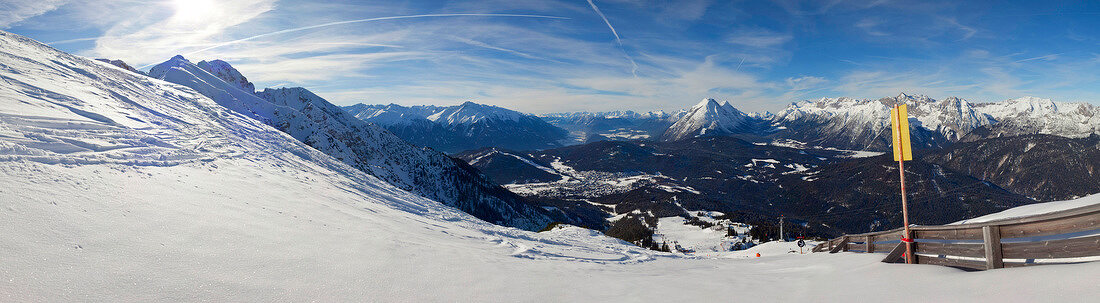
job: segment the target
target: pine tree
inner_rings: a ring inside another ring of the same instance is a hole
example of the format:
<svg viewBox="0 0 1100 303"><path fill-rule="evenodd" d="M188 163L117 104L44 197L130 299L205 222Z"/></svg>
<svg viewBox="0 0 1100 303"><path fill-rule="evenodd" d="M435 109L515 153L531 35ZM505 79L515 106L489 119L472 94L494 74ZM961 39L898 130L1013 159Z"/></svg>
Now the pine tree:
<svg viewBox="0 0 1100 303"><path fill-rule="evenodd" d="M737 232L732 226L728 226L727 229L727 237L736 237L740 235Z"/></svg>

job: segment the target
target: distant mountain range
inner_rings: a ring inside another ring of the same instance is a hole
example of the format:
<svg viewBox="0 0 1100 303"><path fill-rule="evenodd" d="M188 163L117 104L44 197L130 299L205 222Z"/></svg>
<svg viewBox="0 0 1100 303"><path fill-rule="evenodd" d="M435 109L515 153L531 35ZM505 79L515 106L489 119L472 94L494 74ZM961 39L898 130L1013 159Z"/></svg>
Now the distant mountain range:
<svg viewBox="0 0 1100 303"><path fill-rule="evenodd" d="M607 140L651 140L674 141L697 137L734 136L756 142L781 142L793 146L833 148L849 150L889 151L889 110L896 104L908 104L913 145L918 149L942 148L961 141L971 141L985 138L1037 134L1047 134L1073 138L1085 137L1100 132L1100 107L1084 103L1065 103L1029 97L990 103L971 103L955 96L938 101L927 96L904 94L879 99L827 98L797 102L776 113L745 113L732 106L729 102L705 99L689 109L668 113L659 111L641 113L630 111L554 113L534 116L498 107L467 102L456 106L416 106L355 104L343 108L358 118L381 126L409 142L450 153L494 147L509 150L537 150Z"/></svg>
<svg viewBox="0 0 1100 303"><path fill-rule="evenodd" d="M683 111L675 113L668 113L659 111L640 113L629 111L613 111L611 112L579 112L546 114L540 115L541 118L554 125L570 131L571 143L576 144L606 140L623 140L654 139L658 138L674 123L687 113Z"/></svg>
<svg viewBox="0 0 1100 303"><path fill-rule="evenodd" d="M993 103L972 104L964 100L954 97L938 101L925 96L916 96L901 94L895 97L876 100L841 98L825 98L815 101L805 101L793 104L776 115L772 122L778 130L770 137L796 140L814 145L859 150L885 151L889 149L889 109L896 104L908 104L914 148L929 148L944 147L960 140L974 140L989 137L1046 134L1068 137L1086 137L1093 133L1100 132L1100 108L1084 103L1063 103L1028 97Z"/></svg>
<svg viewBox="0 0 1100 303"><path fill-rule="evenodd" d="M541 115L548 122L588 137L578 142L590 142L603 139L617 140L630 139L656 139L672 141L701 136L733 135L759 142L784 142L802 145L854 150L889 151L889 110L896 104L908 104L914 148L924 149L945 147L960 141L970 141L984 138L1038 134L1046 134L1072 138L1086 137L1100 131L1100 107L1084 103L1064 103L1043 99L1027 97L992 103L974 103L955 97L938 100L919 95L898 94L898 96L878 99L827 98L797 102L776 113L743 113L726 102L705 99L690 109L671 114L658 113L638 114L631 112L594 113L577 112Z"/></svg>
<svg viewBox="0 0 1100 303"><path fill-rule="evenodd" d="M392 132L408 142L450 153L488 147L496 147L521 150L550 148L563 146L568 134L565 130L547 123L538 117L494 106L466 102L456 106L427 106L373 105L359 104L343 107L358 119L378 125Z"/></svg>

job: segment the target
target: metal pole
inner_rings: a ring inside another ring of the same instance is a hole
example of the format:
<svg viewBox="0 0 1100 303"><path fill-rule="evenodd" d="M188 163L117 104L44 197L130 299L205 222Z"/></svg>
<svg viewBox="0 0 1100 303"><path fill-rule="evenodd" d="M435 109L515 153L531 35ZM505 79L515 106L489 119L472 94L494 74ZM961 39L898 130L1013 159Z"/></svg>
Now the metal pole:
<svg viewBox="0 0 1100 303"><path fill-rule="evenodd" d="M783 222L784 217L781 214L780 221L780 241L785 242Z"/></svg>
<svg viewBox="0 0 1100 303"><path fill-rule="evenodd" d="M907 197L905 189L904 150L904 146L898 142L897 144L899 151L899 168L900 184L903 216L904 232L903 241L906 247L906 255L905 259L907 264L912 264L914 257L912 251L912 241L905 241L911 238L908 216L907 205ZM901 117L900 110L894 109L898 112L896 125L901 125L901 119L907 119L907 117ZM902 136L900 127L899 127L893 131L898 132L898 139Z"/></svg>

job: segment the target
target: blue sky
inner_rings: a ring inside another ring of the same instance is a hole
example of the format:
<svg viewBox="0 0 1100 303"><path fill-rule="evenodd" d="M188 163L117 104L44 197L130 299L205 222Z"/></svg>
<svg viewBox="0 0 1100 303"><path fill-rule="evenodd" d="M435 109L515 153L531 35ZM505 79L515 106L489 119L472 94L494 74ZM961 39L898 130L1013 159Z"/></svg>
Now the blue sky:
<svg viewBox="0 0 1100 303"><path fill-rule="evenodd" d="M744 111L778 110L794 101L838 96L877 98L908 92L939 98L957 96L979 103L1031 95L1062 101L1100 103L1100 4L1093 2L1024 1L1016 2L952 1L706 1L587 0L391 1L338 1L210 0L132 1L0 0L0 29L25 35L74 54L123 60L135 66L146 66L182 53L192 61L220 58L231 63L260 87L303 86L342 106L355 103L454 104L469 100L535 113L589 110L675 110L688 107L706 96L728 101ZM374 20L363 19L415 15L429 16ZM363 20L303 29L313 26L351 20Z"/></svg>

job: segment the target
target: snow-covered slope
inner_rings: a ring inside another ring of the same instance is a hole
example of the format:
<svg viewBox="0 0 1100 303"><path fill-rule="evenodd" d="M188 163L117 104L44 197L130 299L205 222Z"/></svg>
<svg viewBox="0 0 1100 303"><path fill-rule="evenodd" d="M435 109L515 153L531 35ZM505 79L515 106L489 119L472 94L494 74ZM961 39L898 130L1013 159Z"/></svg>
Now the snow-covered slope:
<svg viewBox="0 0 1100 303"><path fill-rule="evenodd" d="M492 225L437 202L406 192L348 165L246 115L231 111L193 89L141 76L63 53L22 37L0 31L0 184L0 241L1 301L220 301L285 300L417 298L415 289L448 285L420 280L440 274L436 269L465 265L464 274L493 267L477 256L488 253L496 260L551 259L630 263L653 259L653 255L640 248L575 228L537 234Z"/></svg>
<svg viewBox="0 0 1100 303"><path fill-rule="evenodd" d="M750 117L733 107L727 102L719 103L713 99L705 99L689 110L686 114L667 129L660 139L667 141L675 141L698 136L705 136L731 134L745 131L749 126Z"/></svg>
<svg viewBox="0 0 1100 303"><path fill-rule="evenodd" d="M952 223L953 224L964 224L977 223L1039 215L1065 210L1100 204L1100 193L1072 200L1047 202L1020 206L1003 211L983 216Z"/></svg>
<svg viewBox="0 0 1100 303"><path fill-rule="evenodd" d="M768 255L747 259L687 259L648 251L579 228L564 228L545 233L533 233L489 224L449 207L399 189L351 167L249 117L227 109L190 88L140 76L57 51L28 39L0 31L0 190L0 301L94 302L267 301L649 301L670 296L680 300L714 301L734 297L749 300L786 301L841 297L863 286L862 300L897 300L896 277L908 277L908 286L929 291L916 301L1026 300L1087 301L1097 296L1099 263L1021 268L968 273L944 267L882 264L880 254Z"/></svg>
<svg viewBox="0 0 1100 303"><path fill-rule="evenodd" d="M541 149L562 146L559 142L566 138L566 131L547 123L538 117L499 107L468 102L455 106L429 106L371 105L359 104L343 107L356 117L365 121L379 125L412 143L451 153L488 147L520 150Z"/></svg>
<svg viewBox="0 0 1100 303"><path fill-rule="evenodd" d="M289 134L300 141L350 165L399 187L455 207L488 221L509 226L537 230L551 222L544 212L525 200L490 182L478 172L461 162L434 151L413 146L380 128L361 121L316 95L302 88L268 89L258 95L239 89L240 82L231 83L226 81L244 80L243 76L225 62L203 65L219 74L213 74L179 56L150 69L150 76L190 87L230 109L248 115Z"/></svg>

